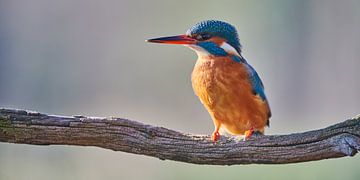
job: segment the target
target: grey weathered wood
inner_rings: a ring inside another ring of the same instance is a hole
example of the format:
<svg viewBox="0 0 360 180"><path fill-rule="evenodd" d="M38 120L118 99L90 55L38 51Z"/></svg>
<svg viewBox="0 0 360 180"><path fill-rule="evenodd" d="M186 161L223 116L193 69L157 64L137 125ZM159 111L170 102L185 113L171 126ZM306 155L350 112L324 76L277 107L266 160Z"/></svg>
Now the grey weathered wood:
<svg viewBox="0 0 360 180"><path fill-rule="evenodd" d="M254 136L245 142L226 137L222 137L217 143L213 143L208 135L194 135L182 133L161 127L157 127L121 118L94 118L81 116L69 117L56 116L21 110L5 109L0 109L0 142L18 143L40 145L50 145L54 144L61 145L95 146L113 150L156 157L163 160L167 159L177 161L199 164L226 165L241 164L278 164L302 162L347 156L354 156L360 149L360 116L356 117L323 129L286 135Z"/></svg>

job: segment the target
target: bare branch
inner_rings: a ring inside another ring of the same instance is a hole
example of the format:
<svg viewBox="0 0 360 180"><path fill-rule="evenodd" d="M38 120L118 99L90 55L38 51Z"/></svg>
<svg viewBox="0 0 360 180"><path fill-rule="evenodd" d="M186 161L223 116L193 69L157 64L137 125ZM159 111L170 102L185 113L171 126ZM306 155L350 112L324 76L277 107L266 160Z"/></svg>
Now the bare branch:
<svg viewBox="0 0 360 180"><path fill-rule="evenodd" d="M0 109L0 142L18 143L40 145L66 145L95 146L113 150L156 157L165 161L165 159L197 164L225 165L244 164L278 164L302 162L355 155L360 149L360 116L354 118L331 126L326 128L308 132L285 135L255 136L245 142L226 137L222 137L217 143L213 143L208 135L195 135L182 133L161 127L157 127L121 118L94 118L81 116L69 117L56 116L21 110L5 109Z"/></svg>

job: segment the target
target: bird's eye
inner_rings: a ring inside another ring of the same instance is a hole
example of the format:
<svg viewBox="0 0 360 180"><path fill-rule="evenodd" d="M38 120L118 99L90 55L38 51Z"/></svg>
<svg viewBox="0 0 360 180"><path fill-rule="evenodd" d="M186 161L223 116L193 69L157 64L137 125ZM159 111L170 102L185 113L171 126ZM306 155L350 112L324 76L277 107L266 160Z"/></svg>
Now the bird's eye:
<svg viewBox="0 0 360 180"><path fill-rule="evenodd" d="M209 34L199 34L195 36L196 39L200 41L202 41L207 40L211 38L211 35Z"/></svg>

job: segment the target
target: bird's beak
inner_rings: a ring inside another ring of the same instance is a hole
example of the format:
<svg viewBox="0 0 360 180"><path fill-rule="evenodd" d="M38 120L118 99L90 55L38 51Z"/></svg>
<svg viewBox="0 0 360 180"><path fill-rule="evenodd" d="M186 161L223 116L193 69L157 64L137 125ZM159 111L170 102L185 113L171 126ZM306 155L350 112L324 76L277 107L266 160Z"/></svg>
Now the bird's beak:
<svg viewBox="0 0 360 180"><path fill-rule="evenodd" d="M195 39L190 37L186 35L179 35L177 36L161 37L160 38L148 39L147 42L157 43L174 44L184 44L182 45L189 44L195 44L196 42L196 40Z"/></svg>

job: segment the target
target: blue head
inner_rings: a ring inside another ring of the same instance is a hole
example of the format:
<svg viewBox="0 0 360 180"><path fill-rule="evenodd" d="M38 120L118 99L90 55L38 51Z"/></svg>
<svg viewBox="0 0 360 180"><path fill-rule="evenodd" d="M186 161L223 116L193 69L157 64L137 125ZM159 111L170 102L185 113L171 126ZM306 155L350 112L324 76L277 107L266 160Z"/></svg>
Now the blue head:
<svg viewBox="0 0 360 180"><path fill-rule="evenodd" d="M222 21L214 20L207 20L198 23L192 27L187 31L185 35L157 38L148 40L148 42L162 43L171 44L181 44L186 45L198 52L203 53L219 56L225 56L229 54L233 55L237 55L241 54L241 46L239 41L238 34L234 26Z"/></svg>
<svg viewBox="0 0 360 180"><path fill-rule="evenodd" d="M216 37L223 39L224 41L230 45L239 53L241 52L241 47L237 32L235 27L228 23L222 21L214 20L207 20L198 23L189 29L186 33L187 36L193 37L199 40L204 40Z"/></svg>

